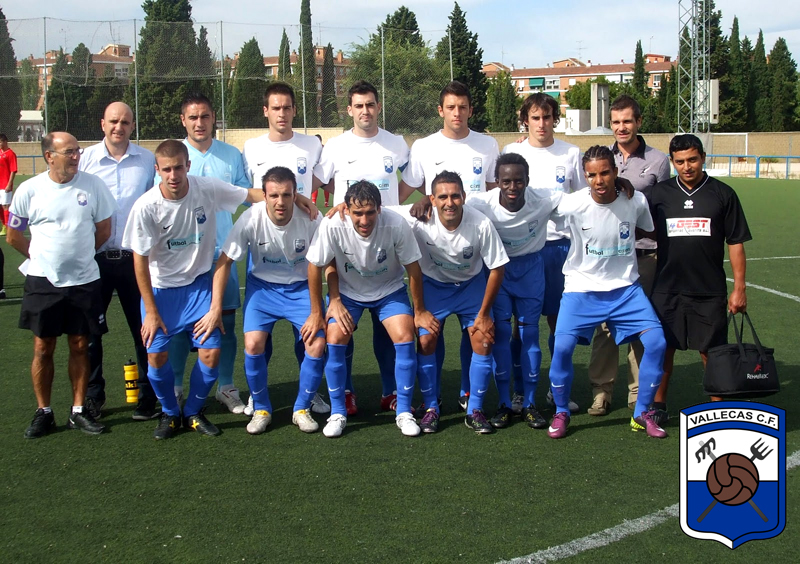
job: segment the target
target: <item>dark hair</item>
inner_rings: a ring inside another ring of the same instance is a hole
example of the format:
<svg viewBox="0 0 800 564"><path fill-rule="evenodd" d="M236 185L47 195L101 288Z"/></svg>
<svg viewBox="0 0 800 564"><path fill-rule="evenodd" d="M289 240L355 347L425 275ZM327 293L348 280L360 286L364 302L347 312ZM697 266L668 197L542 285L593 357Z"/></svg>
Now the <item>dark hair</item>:
<svg viewBox="0 0 800 564"><path fill-rule="evenodd" d="M433 178L431 185L431 193L435 195L437 186L442 183L449 184L457 184L462 193L464 192L463 182L459 174L451 171L441 171Z"/></svg>
<svg viewBox="0 0 800 564"><path fill-rule="evenodd" d="M621 111L627 109L633 109L634 119L638 121L642 117L640 105L634 98L626 94L622 94L613 101L610 107L610 112L617 111Z"/></svg>
<svg viewBox="0 0 800 564"><path fill-rule="evenodd" d="M439 106L443 106L445 96L450 95L461 97L467 97L469 106L472 107L472 97L468 87L464 83L454 80L449 83L441 90L439 100Z"/></svg>
<svg viewBox="0 0 800 564"><path fill-rule="evenodd" d="M8 142L8 138L5 133L0 133L0 142Z"/></svg>
<svg viewBox="0 0 800 564"><path fill-rule="evenodd" d="M288 84L284 82L273 82L265 90L263 97L263 106L269 106L269 97L272 95L286 95L290 97L292 102L292 106L295 107L295 94L293 88Z"/></svg>
<svg viewBox="0 0 800 564"><path fill-rule="evenodd" d="M526 159L521 155L517 153L507 153L501 155L496 159L495 168L495 180L499 180L499 167L506 165L515 165L522 166L526 177L530 177L530 168Z"/></svg>
<svg viewBox="0 0 800 564"><path fill-rule="evenodd" d="M377 103L379 99L379 96L377 88L369 82L363 80L359 80L352 85L348 91L348 105L352 105L352 97L357 94L362 95L373 94Z"/></svg>
<svg viewBox="0 0 800 564"><path fill-rule="evenodd" d="M543 110L550 109L552 113L554 125L559 123L560 119L560 106L557 100L548 94L542 93L535 93L528 96L523 103L519 111L519 122L523 124L527 123L529 114L532 108L535 107Z"/></svg>
<svg viewBox="0 0 800 564"><path fill-rule="evenodd" d="M677 135L672 138L669 145L669 153L671 158L675 152L685 151L694 148L697 150L700 155L705 155L705 153L702 142L698 137L692 134L684 134L680 135Z"/></svg>
<svg viewBox="0 0 800 564"><path fill-rule="evenodd" d="M371 182L365 180L361 180L349 186L345 194L344 201L349 209L353 203L357 202L363 205L370 203L374 204L378 209L381 205L381 197L379 189Z"/></svg>
<svg viewBox="0 0 800 564"><path fill-rule="evenodd" d="M282 184L287 182L291 182L293 190L293 192L296 192L297 186L296 178L293 172L288 168L281 166L276 166L267 170L266 173L262 176L261 183L262 189L266 194L266 183L270 182Z"/></svg>
<svg viewBox="0 0 800 564"><path fill-rule="evenodd" d="M183 114L188 106L194 104L203 104L207 105L212 112L214 112L214 108L212 103L210 99L202 93L198 92L191 92L184 97L181 106L181 114Z"/></svg>
<svg viewBox="0 0 800 564"><path fill-rule="evenodd" d="M189 155L187 147L183 142L176 140L165 140L158 145L155 151L156 158L161 157L170 158L174 158L182 155L188 163L189 159Z"/></svg>
<svg viewBox="0 0 800 564"><path fill-rule="evenodd" d="M616 168L616 162L613 153L607 146L600 145L596 145L589 148L584 154L582 160L582 166L584 171L587 162L591 160L607 160L609 164L612 168Z"/></svg>

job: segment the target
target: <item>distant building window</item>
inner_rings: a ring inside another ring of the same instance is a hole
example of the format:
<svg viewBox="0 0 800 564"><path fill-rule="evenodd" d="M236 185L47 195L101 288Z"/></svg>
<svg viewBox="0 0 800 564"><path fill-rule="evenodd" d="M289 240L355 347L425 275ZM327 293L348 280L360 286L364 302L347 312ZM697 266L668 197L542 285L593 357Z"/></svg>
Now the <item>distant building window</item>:
<svg viewBox="0 0 800 564"><path fill-rule="evenodd" d="M118 78L127 78L129 75L129 67L126 65L119 65L115 66L115 77Z"/></svg>
<svg viewBox="0 0 800 564"><path fill-rule="evenodd" d="M662 75L658 74L654 74L653 77L653 87L660 87Z"/></svg>
<svg viewBox="0 0 800 564"><path fill-rule="evenodd" d="M569 81L569 86L573 86L577 83L576 79L572 78L570 78Z"/></svg>
<svg viewBox="0 0 800 564"><path fill-rule="evenodd" d="M271 76L273 75L273 67L271 66L267 67L266 68L266 75Z"/></svg>
<svg viewBox="0 0 800 564"><path fill-rule="evenodd" d="M558 88L560 80L557 78L553 79L547 79L545 83L545 88L549 90Z"/></svg>

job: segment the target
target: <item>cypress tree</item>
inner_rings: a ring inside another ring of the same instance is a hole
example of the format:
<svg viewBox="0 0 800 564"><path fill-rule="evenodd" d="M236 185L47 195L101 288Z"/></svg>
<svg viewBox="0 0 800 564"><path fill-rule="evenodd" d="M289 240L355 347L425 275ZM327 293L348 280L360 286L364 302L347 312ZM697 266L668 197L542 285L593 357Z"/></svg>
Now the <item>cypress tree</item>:
<svg viewBox="0 0 800 564"><path fill-rule="evenodd" d="M10 140L16 140L18 132L21 104L21 85L17 77L17 62L12 43L13 39L10 37L5 16L0 8L0 101L0 131L6 134Z"/></svg>

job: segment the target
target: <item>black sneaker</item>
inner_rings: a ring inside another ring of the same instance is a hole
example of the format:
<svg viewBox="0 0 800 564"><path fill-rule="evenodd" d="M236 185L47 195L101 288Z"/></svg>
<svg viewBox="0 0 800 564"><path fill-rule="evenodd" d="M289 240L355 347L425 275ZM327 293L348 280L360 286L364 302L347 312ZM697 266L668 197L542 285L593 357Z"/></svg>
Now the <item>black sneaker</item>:
<svg viewBox="0 0 800 564"><path fill-rule="evenodd" d="M464 395L460 396L458 403L459 407L460 410L466 412L468 404L469 398L469 392L468 392Z"/></svg>
<svg viewBox="0 0 800 564"><path fill-rule="evenodd" d="M183 424L186 429L191 429L197 431L198 433L210 436L217 436L222 432L204 416L203 409L198 413L184 418Z"/></svg>
<svg viewBox="0 0 800 564"><path fill-rule="evenodd" d="M70 429L78 429L90 435L97 435L102 433L105 429L105 428L102 424L98 423L88 410L84 409L81 413L71 413L68 419L67 426Z"/></svg>
<svg viewBox="0 0 800 564"><path fill-rule="evenodd" d="M428 409L422 419L420 423L420 428L423 433L434 433L438 431L439 415L435 409Z"/></svg>
<svg viewBox="0 0 800 564"><path fill-rule="evenodd" d="M150 420L160 416L162 411L156 409L155 405L150 405L139 402L132 416L133 420L142 421Z"/></svg>
<svg viewBox="0 0 800 564"><path fill-rule="evenodd" d="M0 289L0 299L6 299L6 293L4 289Z"/></svg>
<svg viewBox="0 0 800 564"><path fill-rule="evenodd" d="M531 405L523 409L523 418L529 427L536 429L543 429L548 427L548 424L544 417L540 414L534 405Z"/></svg>
<svg viewBox="0 0 800 564"><path fill-rule="evenodd" d="M90 397L86 397L84 406L86 410L92 417L92 418L96 420L102 418L102 409L105 404L105 400L100 400L96 398Z"/></svg>
<svg viewBox="0 0 800 564"><path fill-rule="evenodd" d="M168 439L173 437L181 426L181 420L180 416L172 416L163 411L160 415L160 420L153 434L154 439L159 440Z"/></svg>
<svg viewBox="0 0 800 564"><path fill-rule="evenodd" d="M465 425L478 434L486 434L493 433L494 430L487 420L482 410L478 409L474 409L471 415L467 415L465 418Z"/></svg>
<svg viewBox="0 0 800 564"><path fill-rule="evenodd" d="M38 408L30 425L24 432L24 437L28 439L39 438L44 436L55 430L56 426L53 412L46 413L42 408Z"/></svg>
<svg viewBox="0 0 800 564"><path fill-rule="evenodd" d="M499 429L505 428L509 426L513 413L514 412L503 403L498 409L495 415L491 418L490 423L494 428Z"/></svg>

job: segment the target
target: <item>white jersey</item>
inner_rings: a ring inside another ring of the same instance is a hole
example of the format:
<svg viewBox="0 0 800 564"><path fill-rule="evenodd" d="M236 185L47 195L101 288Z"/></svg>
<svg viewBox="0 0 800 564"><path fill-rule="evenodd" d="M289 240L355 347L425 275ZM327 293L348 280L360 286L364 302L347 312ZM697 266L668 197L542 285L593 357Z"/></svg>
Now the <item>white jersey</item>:
<svg viewBox="0 0 800 564"><path fill-rule="evenodd" d="M438 216L438 211L434 208L431 219L425 223L410 216L410 206L394 206L389 209L398 213L408 222L412 229L421 253L420 266L425 275L440 282L449 283L465 282L482 273L484 263L488 269L498 268L509 261L497 232L489 219L481 213L469 207L464 207L462 221L453 232L445 228Z"/></svg>
<svg viewBox="0 0 800 564"><path fill-rule="evenodd" d="M404 138L379 128L377 136L366 138L357 136L350 130L328 141L323 150L318 164L314 169L314 174L324 185L334 180L333 206L343 203L347 188L355 182L366 180L374 184L380 191L382 205L399 205L398 173L408 164L409 150Z"/></svg>
<svg viewBox="0 0 800 564"><path fill-rule="evenodd" d="M571 246L563 271L565 278L565 292L590 292L607 291L631 285L639 278L635 253L635 231L637 227L645 231L652 231L654 227L646 198L639 192L635 192L631 200L621 193L611 204L598 204L592 199L590 189L586 188L572 194L564 195L557 211L567 217L571 234Z"/></svg>
<svg viewBox="0 0 800 564"><path fill-rule="evenodd" d="M560 202L563 194L542 189L535 189L529 186L525 190L525 203L519 211L512 212L504 208L500 202L501 190L497 189L484 194L477 194L467 205L473 207L489 218L499 234L508 257L518 257L536 252L544 248L547 232L547 225L551 217L557 215L554 211Z"/></svg>
<svg viewBox="0 0 800 564"><path fill-rule="evenodd" d="M306 254L321 221L321 217L312 220L295 205L292 218L286 226L275 225L269 217L264 203L256 203L244 212L235 223L221 250L230 258L237 261L247 257L249 247L253 263L251 274L257 278L274 284L290 284L308 280L308 266L306 260Z"/></svg>
<svg viewBox="0 0 800 564"><path fill-rule="evenodd" d="M426 194L431 195L431 184L437 174L446 170L460 175L468 199L475 193L486 192L486 182L495 182L495 164L499 154L499 148L496 140L492 137L470 130L466 138L457 140L448 138L440 131L422 139L415 141L412 146L408 166L403 173L403 180L410 186L417 188L425 184Z"/></svg>
<svg viewBox="0 0 800 564"><path fill-rule="evenodd" d="M322 149L320 141L314 136L293 132L293 137L286 141L280 141L274 142L269 139L268 134L245 141L243 153L245 172L254 187L261 188L263 175L271 168L277 166L283 166L290 169L295 175L297 183L297 193L311 198L313 174L313 169L319 160Z"/></svg>
<svg viewBox="0 0 800 564"><path fill-rule="evenodd" d="M573 193L587 186L582 168L580 149L576 146L554 138L554 143L548 147L540 148L531 146L529 142L513 143L504 147L503 154L514 153L519 154L525 158L529 166L529 185L535 188L549 189L554 192L567 193ZM547 241L551 241L569 237L569 229L563 222L557 221L548 223Z"/></svg>
<svg viewBox="0 0 800 564"><path fill-rule="evenodd" d="M213 263L216 235L216 213L220 211L235 212L238 206L244 202L248 194L246 189L234 186L212 177L187 176L189 187L188 194L179 201L164 198L159 187L148 191L136 201L128 220L123 238L124 246L143 256L148 256L152 287L171 288L189 285L199 276L209 271Z"/></svg>
<svg viewBox="0 0 800 564"><path fill-rule="evenodd" d="M354 300L368 302L380 300L403 287L404 266L420 260L421 255L410 227L404 219L392 211L385 210L378 214L375 227L369 237L364 238L357 233L349 215L342 220L337 216L323 219L315 239L307 256L307 260L316 266L323 267L335 259L339 279L340 293Z"/></svg>
<svg viewBox="0 0 800 564"><path fill-rule="evenodd" d="M118 206L112 194L101 178L89 173L79 171L70 182L63 184L55 183L46 171L20 184L15 193L8 212L15 217L9 219L9 227L23 231L25 219L31 235L29 250L30 262L27 275L45 278L55 287L65 287L87 284L100 278L99 268L95 260L95 224L111 217Z"/></svg>

